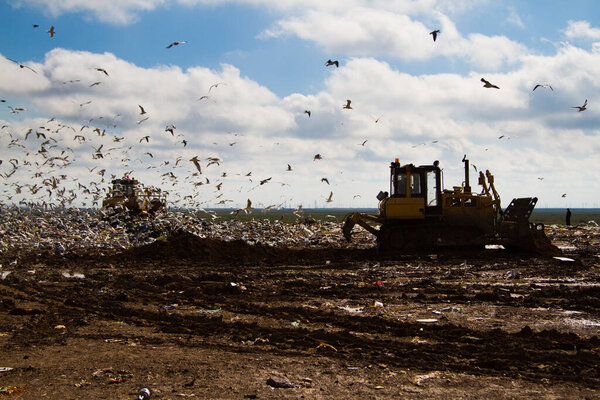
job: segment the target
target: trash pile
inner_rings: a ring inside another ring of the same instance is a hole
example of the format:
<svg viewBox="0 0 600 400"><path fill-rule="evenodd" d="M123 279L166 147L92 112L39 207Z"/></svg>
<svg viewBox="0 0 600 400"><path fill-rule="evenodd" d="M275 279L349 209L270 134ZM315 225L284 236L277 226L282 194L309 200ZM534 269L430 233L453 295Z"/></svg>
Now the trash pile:
<svg viewBox="0 0 600 400"><path fill-rule="evenodd" d="M338 248L369 248L375 246L375 238L366 232L359 233L352 243L347 243L343 238L340 224L330 222L314 221L306 224L300 220L293 224L265 219L256 219L244 222L233 219L208 221L197 217L189 213L169 211L152 217L130 216L126 218L105 218L100 210L90 209L33 210L22 208L0 206L0 254L9 250L50 251L60 254L85 252L91 249L102 250L123 250L166 240L175 233L188 232L200 238L226 242L241 241L248 245L295 248L325 247Z"/></svg>

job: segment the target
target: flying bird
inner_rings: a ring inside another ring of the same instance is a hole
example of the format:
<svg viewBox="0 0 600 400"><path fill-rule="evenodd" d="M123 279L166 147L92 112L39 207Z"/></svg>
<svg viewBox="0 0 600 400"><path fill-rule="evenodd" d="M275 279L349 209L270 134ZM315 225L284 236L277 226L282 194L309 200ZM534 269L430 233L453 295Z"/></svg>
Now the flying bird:
<svg viewBox="0 0 600 400"><path fill-rule="evenodd" d="M13 62L17 64L22 70L22 68L26 68L37 74L37 72L31 68L25 65L18 61L13 59L7 58L8 60Z"/></svg>
<svg viewBox="0 0 600 400"><path fill-rule="evenodd" d="M202 174L201 167L197 156L195 156L188 161L192 161L194 164L199 173Z"/></svg>
<svg viewBox="0 0 600 400"><path fill-rule="evenodd" d="M311 111L309 110L305 110L304 113L309 115L307 116L310 117L311 117Z"/></svg>
<svg viewBox="0 0 600 400"><path fill-rule="evenodd" d="M563 194L562 195L561 197L563 198L566 198L567 194L565 193Z"/></svg>
<svg viewBox="0 0 600 400"><path fill-rule="evenodd" d="M365 140L360 144L361 146L365 146L365 145L368 140L369 139Z"/></svg>
<svg viewBox="0 0 600 400"><path fill-rule="evenodd" d="M578 113L579 112L585 111L587 106L588 100L586 99L583 105L584 106L574 106L570 108L574 108L578 109Z"/></svg>
<svg viewBox="0 0 600 400"><path fill-rule="evenodd" d="M314 154L313 161L318 160L322 160L322 156L320 154L316 154L315 156Z"/></svg>
<svg viewBox="0 0 600 400"><path fill-rule="evenodd" d="M440 32L439 28L438 30L435 30L429 33L433 37L433 41L435 42L437 38L437 36Z"/></svg>
<svg viewBox="0 0 600 400"><path fill-rule="evenodd" d="M147 135L143 137L139 140L139 144L140 143L144 140L146 140L147 143L149 143L149 139L150 137L151 136Z"/></svg>
<svg viewBox="0 0 600 400"><path fill-rule="evenodd" d="M347 100L347 102L343 107L343 109L352 109L351 105L349 104L351 104L351 100Z"/></svg>
<svg viewBox="0 0 600 400"><path fill-rule="evenodd" d="M337 69L339 67L339 63L338 60L332 61L334 60L329 59L326 63L326 64L324 65L329 66L335 65Z"/></svg>
<svg viewBox="0 0 600 400"><path fill-rule="evenodd" d="M91 87L96 86L101 84L104 82L97 81L99 82L95 82L88 86Z"/></svg>
<svg viewBox="0 0 600 400"><path fill-rule="evenodd" d="M53 37L55 33L55 31L54 26L51 26L46 32L50 34L50 37Z"/></svg>
<svg viewBox="0 0 600 400"><path fill-rule="evenodd" d="M140 108L140 115L146 114L146 112L144 108L140 105L138 103L138 107Z"/></svg>
<svg viewBox="0 0 600 400"><path fill-rule="evenodd" d="M553 92L553 89L551 85L547 84L536 84L532 91L534 91L539 87L546 88L550 88Z"/></svg>
<svg viewBox="0 0 600 400"><path fill-rule="evenodd" d="M165 132L170 132L174 137L174 130L176 129L175 125L171 125L173 124L166 126Z"/></svg>
<svg viewBox="0 0 600 400"><path fill-rule="evenodd" d="M326 200L327 203L332 202L332 200L333 192L331 191L328 198Z"/></svg>
<svg viewBox="0 0 600 400"><path fill-rule="evenodd" d="M209 87L209 88L208 92L209 94L212 89L213 88L218 88L218 86L222 84L227 84L224 82L219 82L214 84Z"/></svg>
<svg viewBox="0 0 600 400"><path fill-rule="evenodd" d="M105 69L101 68L94 68L95 70L103 73L107 76L109 76L108 72Z"/></svg>
<svg viewBox="0 0 600 400"><path fill-rule="evenodd" d="M149 119L149 117L146 117L142 119L137 122L137 124L140 124L145 121Z"/></svg>
<svg viewBox="0 0 600 400"><path fill-rule="evenodd" d="M290 164L287 164L287 168L286 171L292 171L292 168Z"/></svg>
<svg viewBox="0 0 600 400"><path fill-rule="evenodd" d="M486 88L494 88L499 89L499 87L491 83L485 79L483 78L481 78L481 82L485 83L484 84L483 87Z"/></svg>
<svg viewBox="0 0 600 400"><path fill-rule="evenodd" d="M174 42L173 42L167 46L165 47L168 49L169 49L174 46L178 46L178 45L187 43L187 41L176 41Z"/></svg>
<svg viewBox="0 0 600 400"><path fill-rule="evenodd" d="M324 182L328 184L328 185L330 184L327 178L321 178L321 182Z"/></svg>

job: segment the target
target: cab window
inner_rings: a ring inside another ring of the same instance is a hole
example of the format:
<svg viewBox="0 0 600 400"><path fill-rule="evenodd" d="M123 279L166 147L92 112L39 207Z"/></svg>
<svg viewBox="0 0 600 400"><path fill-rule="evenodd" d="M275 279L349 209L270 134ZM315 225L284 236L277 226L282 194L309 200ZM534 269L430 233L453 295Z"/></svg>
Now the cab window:
<svg viewBox="0 0 600 400"><path fill-rule="evenodd" d="M413 173L412 175L411 173L411 196L413 197L417 197L422 195L421 178L421 174L417 173Z"/></svg>

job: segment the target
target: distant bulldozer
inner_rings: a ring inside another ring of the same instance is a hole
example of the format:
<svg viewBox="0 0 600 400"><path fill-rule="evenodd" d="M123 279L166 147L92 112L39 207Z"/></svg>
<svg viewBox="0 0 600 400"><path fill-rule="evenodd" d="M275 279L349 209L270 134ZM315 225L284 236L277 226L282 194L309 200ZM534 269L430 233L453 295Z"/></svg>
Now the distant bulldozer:
<svg viewBox="0 0 600 400"><path fill-rule="evenodd" d="M113 212L126 211L132 215L143 213L153 214L161 210L166 209L166 193L159 188L149 187L144 187L140 182L135 179L127 177L112 180L112 186L102 204L103 209Z"/></svg>
<svg viewBox="0 0 600 400"><path fill-rule="evenodd" d="M406 250L420 250L445 247L483 246L489 244L499 244L505 247L550 255L560 255L560 250L552 244L545 234L543 225L530 223L529 218L537 202L537 198L515 198L503 212L501 205L500 198L495 188L493 175L488 171L479 173L479 182L483 191L479 194L472 192L469 182L469 160L463 158L465 173L465 181L463 186L454 186L452 190L443 190L442 185L442 173L437 160L431 165L416 166L412 164L400 165L397 158L390 166L390 194L381 191L377 197L380 202L378 216L355 212L346 216L343 227L343 235L350 242L353 227L357 224L376 236L379 250L399 252Z"/></svg>

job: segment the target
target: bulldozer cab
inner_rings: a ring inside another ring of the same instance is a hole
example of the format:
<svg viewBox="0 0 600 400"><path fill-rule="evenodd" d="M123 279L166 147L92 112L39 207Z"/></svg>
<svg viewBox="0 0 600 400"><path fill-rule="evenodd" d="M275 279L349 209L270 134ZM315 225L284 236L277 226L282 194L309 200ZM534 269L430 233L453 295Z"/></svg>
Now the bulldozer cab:
<svg viewBox="0 0 600 400"><path fill-rule="evenodd" d="M397 158L390 166L390 197L383 199L380 203L380 215L383 217L406 219L419 219L431 215L439 215L441 212L441 171L437 160L433 165L419 166L418 167L411 164L401 166Z"/></svg>

